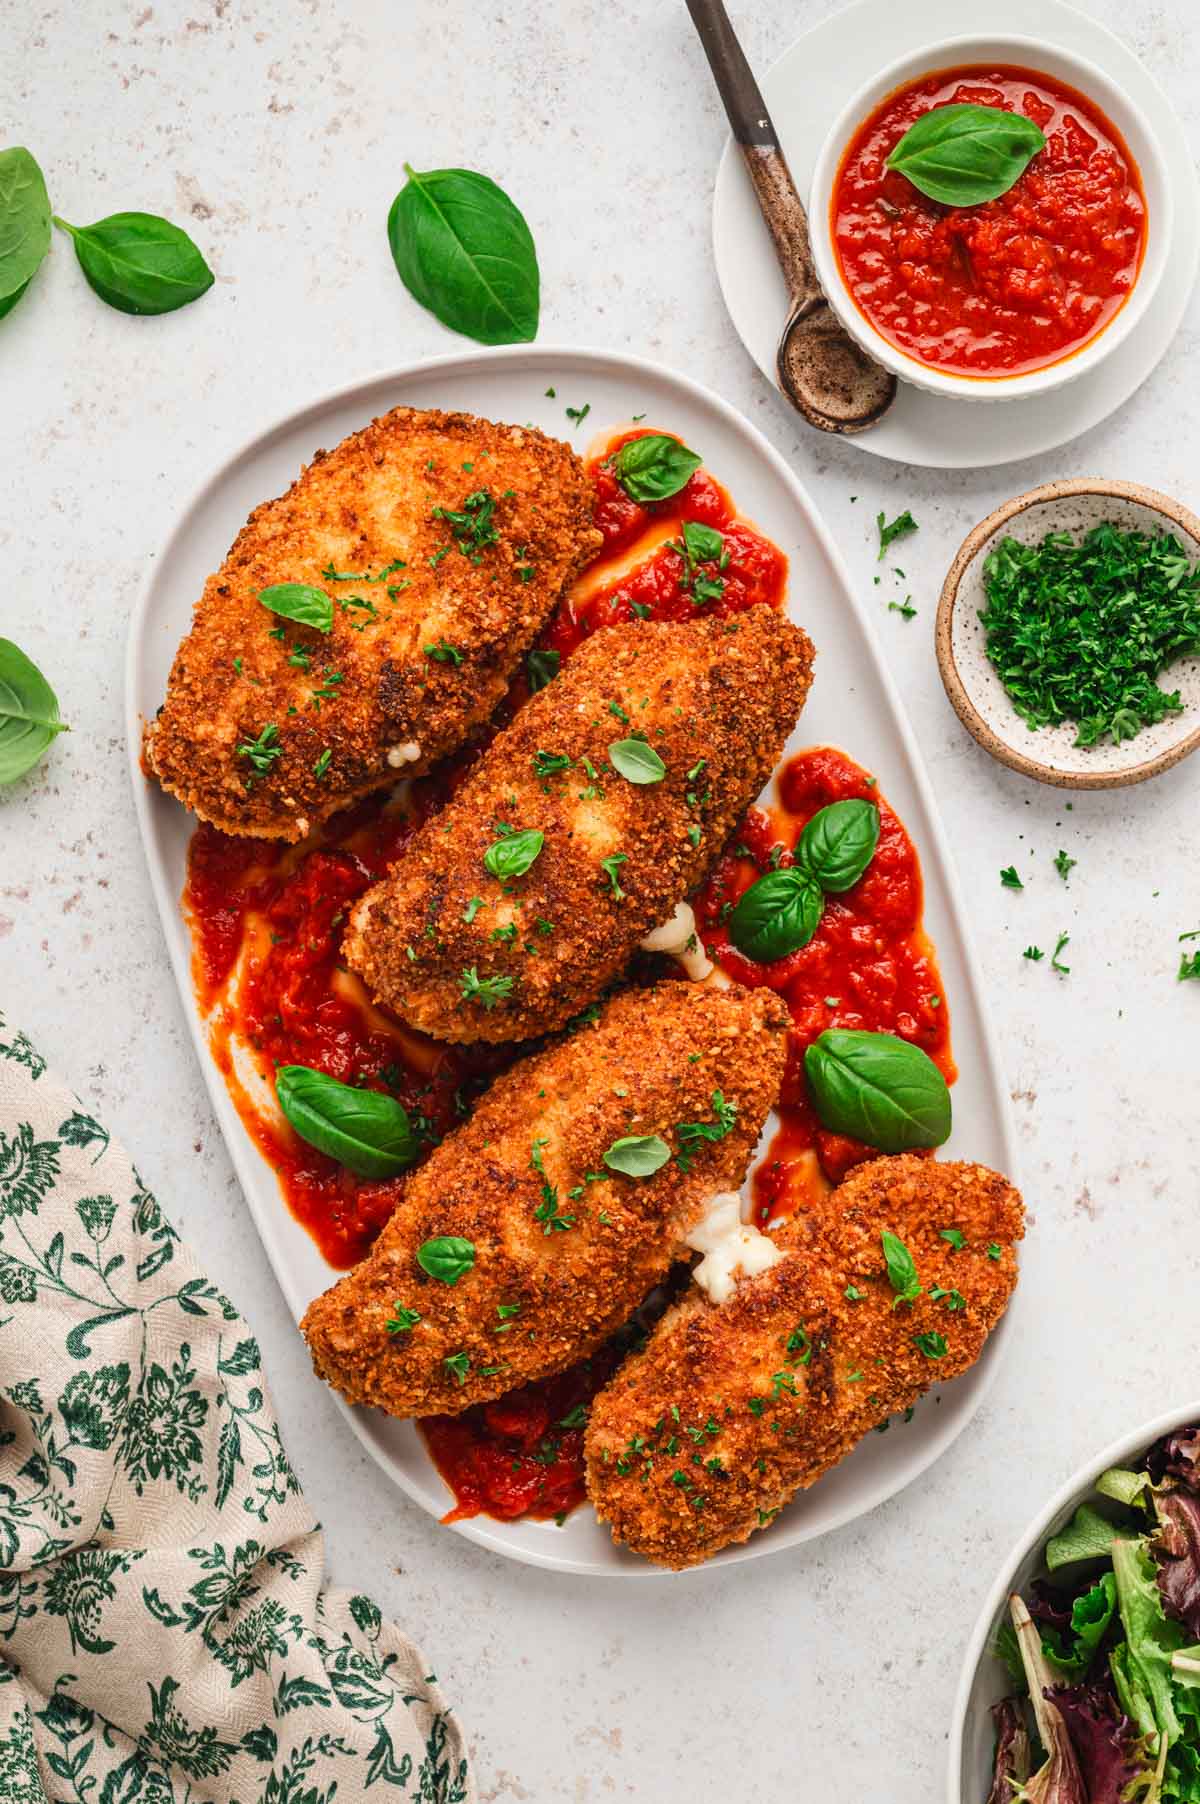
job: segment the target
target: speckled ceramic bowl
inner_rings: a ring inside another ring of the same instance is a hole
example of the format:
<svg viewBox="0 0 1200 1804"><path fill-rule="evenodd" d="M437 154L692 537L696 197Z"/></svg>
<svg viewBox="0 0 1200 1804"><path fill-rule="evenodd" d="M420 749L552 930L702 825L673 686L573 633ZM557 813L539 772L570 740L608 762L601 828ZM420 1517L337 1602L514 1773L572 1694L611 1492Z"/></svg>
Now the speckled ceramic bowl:
<svg viewBox="0 0 1200 1804"><path fill-rule="evenodd" d="M938 608L935 642L938 665L947 694L961 721L984 749L1022 775L1065 788L1107 788L1138 783L1172 766L1200 745L1200 657L1181 658L1159 678L1163 686L1179 690L1184 708L1120 744L1076 747L1074 725L1031 729L1017 713L987 655L980 611L985 602L982 569L993 543L1005 535L1033 544L1050 532L1066 530L1077 536L1107 520L1126 530L1173 531L1193 557L1200 557L1200 517L1165 495L1133 483L1085 478L1043 485L1005 504L976 526L963 543L945 579Z"/></svg>

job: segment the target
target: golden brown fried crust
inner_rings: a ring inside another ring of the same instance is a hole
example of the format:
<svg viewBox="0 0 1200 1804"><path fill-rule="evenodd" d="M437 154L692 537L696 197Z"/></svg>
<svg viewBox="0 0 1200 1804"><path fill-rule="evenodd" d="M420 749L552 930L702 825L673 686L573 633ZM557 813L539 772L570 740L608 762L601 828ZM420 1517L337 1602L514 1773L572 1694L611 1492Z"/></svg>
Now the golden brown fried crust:
<svg viewBox="0 0 1200 1804"><path fill-rule="evenodd" d="M352 1402L373 1404L397 1416L457 1411L569 1365L592 1350L626 1320L677 1257L681 1240L714 1192L739 1185L782 1076L788 1013L770 992L717 991L669 980L648 991L622 993L606 1005L597 1023L520 1062L497 1080L472 1116L404 1183L395 1213L365 1261L310 1305L302 1323L317 1373ZM603 1155L619 1137L659 1134L678 1153L680 1122L714 1122L713 1091L736 1106L736 1124L722 1140L700 1143L685 1174L675 1157L655 1175L640 1179L612 1174ZM418 1247L440 1235L467 1238L475 1248L474 1267L451 1287L428 1275L416 1261ZM398 1306L418 1311L422 1319L408 1332L388 1333ZM465 1354L462 1383L445 1360ZM572 1218L570 1227L554 1229L549 1215Z"/></svg>
<svg viewBox="0 0 1200 1804"><path fill-rule="evenodd" d="M529 427L503 426L468 415L399 407L312 460L285 495L255 508L221 568L207 582L190 631L175 657L164 706L144 734L145 763L164 788L224 832L296 840L354 798L431 768L492 714L516 668L570 581L600 546L600 536L591 525L592 489L583 466L569 447ZM280 619L257 600L260 590L287 581L319 587L334 599L334 625L329 634ZM499 541L467 556L435 509L461 510L466 496L485 488L493 498ZM261 772L237 747L255 742L269 725L282 752ZM397 559L404 565L375 583L336 581L326 571L377 576ZM400 766L388 762L388 750L415 744L421 756ZM425 646L452 645L462 662L429 658Z"/></svg>
<svg viewBox="0 0 1200 1804"><path fill-rule="evenodd" d="M448 806L413 837L387 878L368 892L356 908L344 945L346 959L382 1002L427 1034L453 1041L524 1039L560 1027L621 973L641 939L671 916L674 906L698 884L770 774L811 683L812 647L804 632L765 606L732 619L618 626L597 632L494 742ZM484 865L484 853L501 836L498 825L544 833L544 846L528 873L502 884ZM610 745L641 732L667 767L662 781L636 785L612 769ZM481 998L463 995L466 971L507 993ZM571 759L567 770L539 776L538 753Z"/></svg>
<svg viewBox="0 0 1200 1804"><path fill-rule="evenodd" d="M1018 1275L1014 1244L1023 1235L1022 1199L1006 1179L985 1167L903 1155L859 1166L816 1211L794 1218L776 1237L789 1251L775 1267L740 1283L732 1299L718 1308L695 1290L662 1319L643 1352L629 1358L593 1403L586 1438L588 1496L617 1539L657 1563L677 1569L693 1565L769 1523L798 1490L810 1486L853 1448L868 1430L915 1403L925 1390L970 1368L1006 1307ZM896 1303L880 1246L884 1228L901 1237L914 1258L924 1293L910 1305ZM940 1236L947 1229L963 1234L961 1251Z"/></svg>

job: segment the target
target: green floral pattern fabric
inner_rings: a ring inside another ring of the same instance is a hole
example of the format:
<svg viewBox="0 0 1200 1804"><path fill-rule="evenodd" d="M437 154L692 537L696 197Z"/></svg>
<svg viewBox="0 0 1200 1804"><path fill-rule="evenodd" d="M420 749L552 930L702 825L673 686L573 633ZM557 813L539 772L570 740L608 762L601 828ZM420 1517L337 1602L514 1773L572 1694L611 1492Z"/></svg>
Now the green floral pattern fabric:
<svg viewBox="0 0 1200 1804"><path fill-rule="evenodd" d="M461 1734L420 1654L365 1596L321 1589L322 1542L283 1447L262 1373L258 1346L234 1307L197 1268L120 1147L51 1075L33 1044L0 1016L0 1801L12 1804L351 1804L359 1799L468 1804L476 1797Z"/></svg>

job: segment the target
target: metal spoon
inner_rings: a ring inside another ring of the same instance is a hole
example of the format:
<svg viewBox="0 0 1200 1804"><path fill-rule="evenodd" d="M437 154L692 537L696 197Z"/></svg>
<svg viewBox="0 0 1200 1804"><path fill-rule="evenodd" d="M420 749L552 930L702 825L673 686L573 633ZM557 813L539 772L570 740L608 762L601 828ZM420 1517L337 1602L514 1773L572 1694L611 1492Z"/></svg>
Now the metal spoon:
<svg viewBox="0 0 1200 1804"><path fill-rule="evenodd" d="M896 395L897 379L862 351L835 318L817 280L812 259L806 214L760 91L721 0L686 0L755 192L789 290L789 314L777 350L777 372L786 397L811 425L829 433L850 434L870 428L888 411Z"/></svg>

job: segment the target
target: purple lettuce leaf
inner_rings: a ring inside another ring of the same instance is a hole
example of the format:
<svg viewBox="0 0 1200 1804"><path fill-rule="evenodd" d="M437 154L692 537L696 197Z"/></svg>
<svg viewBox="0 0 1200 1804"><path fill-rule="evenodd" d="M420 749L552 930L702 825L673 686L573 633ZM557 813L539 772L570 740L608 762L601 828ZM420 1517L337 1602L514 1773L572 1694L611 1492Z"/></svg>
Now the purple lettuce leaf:
<svg viewBox="0 0 1200 1804"><path fill-rule="evenodd" d="M1137 1734L1133 1724L1123 1713L1111 1690L1101 1683L1056 1689L1051 1696L1066 1726L1085 1785L1088 1804L1120 1804L1124 1790L1145 1766L1136 1753Z"/></svg>
<svg viewBox="0 0 1200 1804"><path fill-rule="evenodd" d="M1151 1542L1157 1561L1157 1582L1165 1613L1184 1625L1195 1639L1200 1640L1200 1495L1189 1490L1172 1488L1155 1494L1160 1527Z"/></svg>
<svg viewBox="0 0 1200 1804"><path fill-rule="evenodd" d="M1200 1423L1180 1428L1156 1442L1147 1455L1145 1464L1156 1485L1160 1485L1167 1476L1175 1478L1192 1490L1200 1493Z"/></svg>
<svg viewBox="0 0 1200 1804"><path fill-rule="evenodd" d="M1030 1769L1030 1739L1026 1725L1022 1701L1016 1697L1008 1697L992 1706L991 1713L996 1735L996 1745L993 1782L985 1804L1012 1804L1017 1789L1028 1778Z"/></svg>

